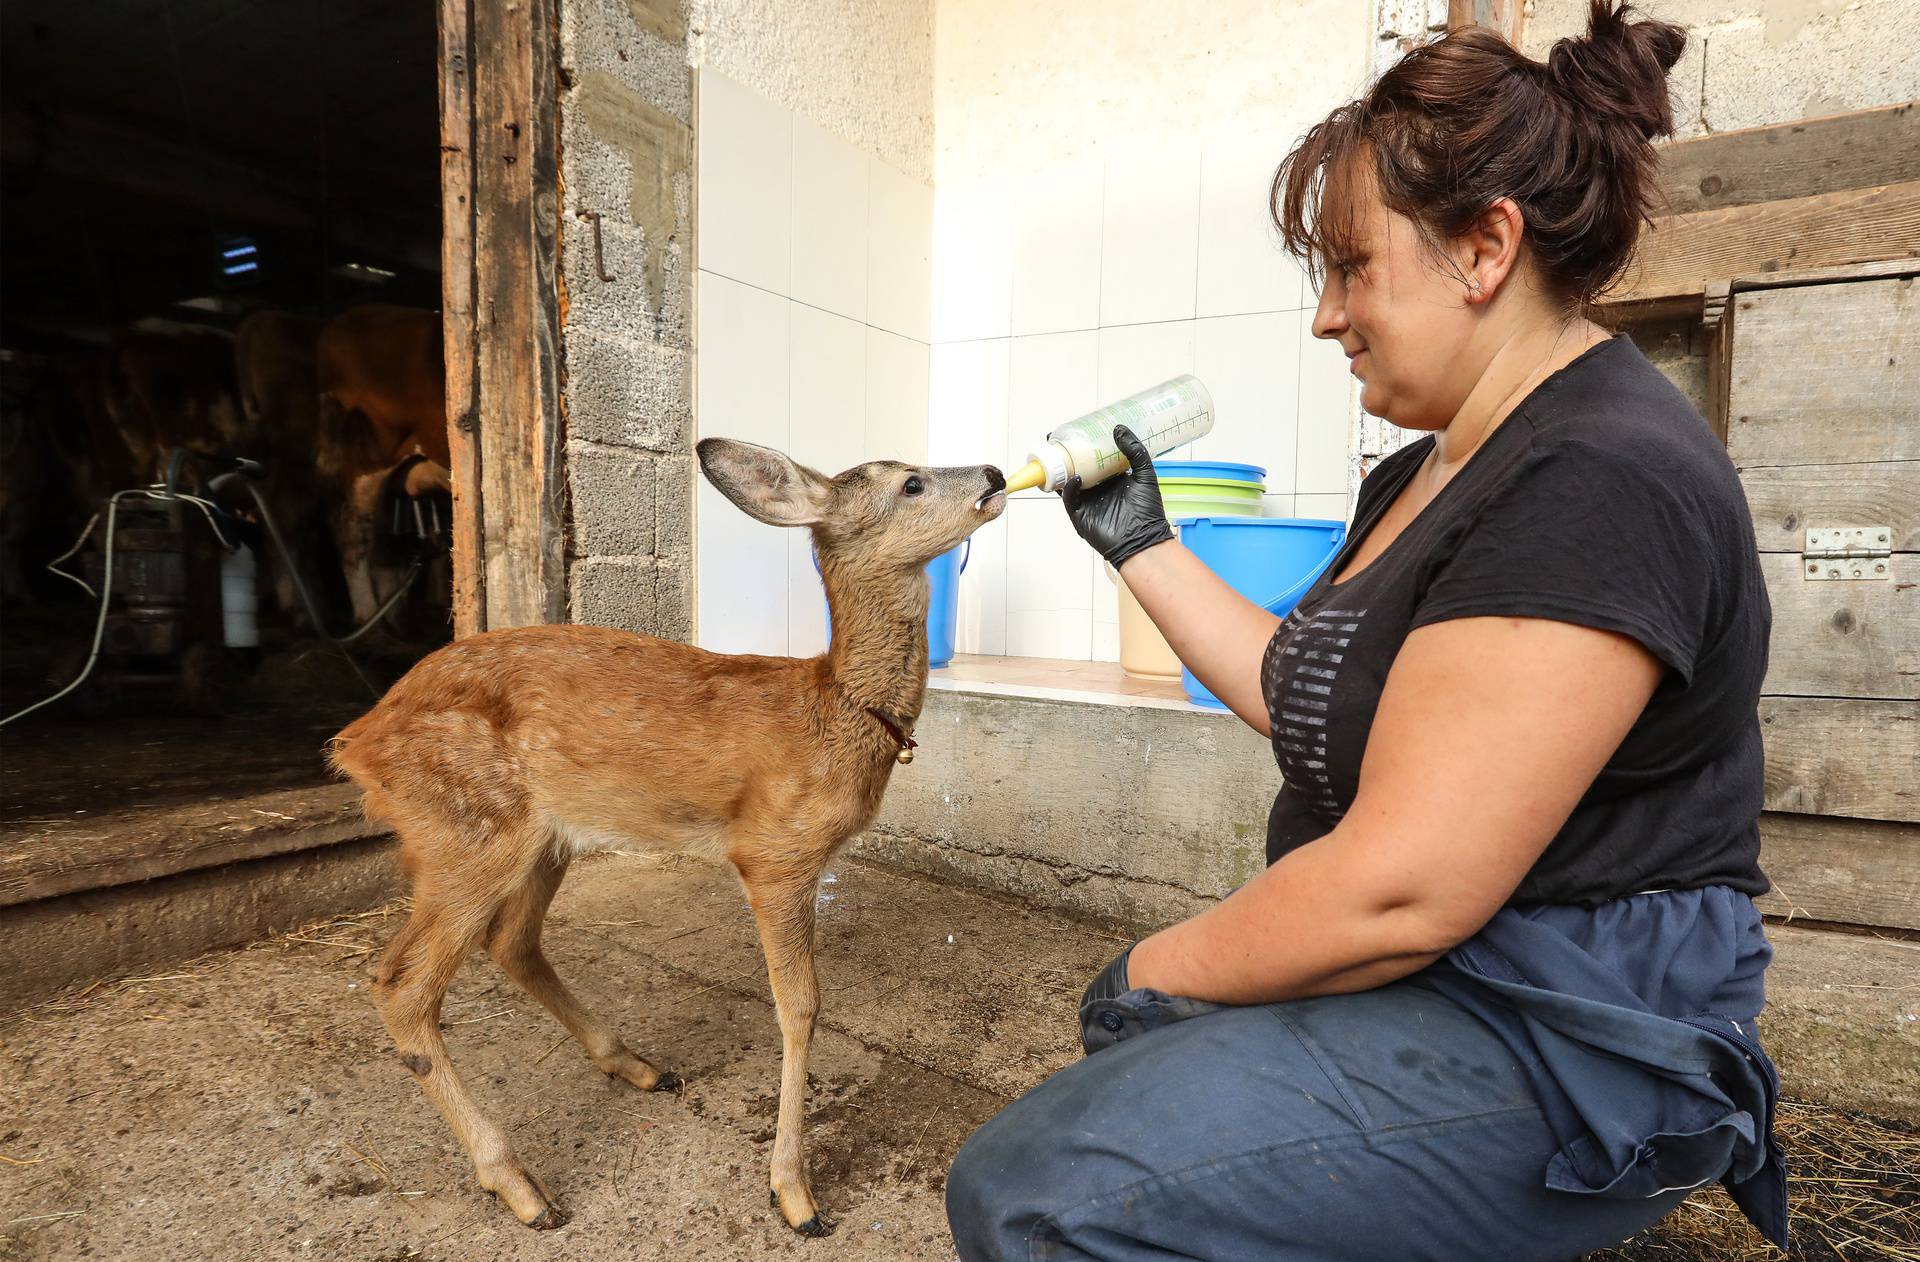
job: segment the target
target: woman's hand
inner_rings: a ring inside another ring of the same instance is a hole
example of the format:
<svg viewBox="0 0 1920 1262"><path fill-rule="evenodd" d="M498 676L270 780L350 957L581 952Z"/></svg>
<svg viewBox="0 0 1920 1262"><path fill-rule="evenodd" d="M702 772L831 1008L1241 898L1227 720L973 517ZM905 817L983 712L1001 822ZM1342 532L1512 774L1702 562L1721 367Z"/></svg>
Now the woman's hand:
<svg viewBox="0 0 1920 1262"><path fill-rule="evenodd" d="M1157 544L1173 540L1174 534L1166 515L1150 453L1126 425L1115 427L1112 438L1131 464L1130 474L1112 477L1090 489L1082 489L1080 477L1072 478L1063 489L1061 497L1075 530L1116 569L1133 556Z"/></svg>

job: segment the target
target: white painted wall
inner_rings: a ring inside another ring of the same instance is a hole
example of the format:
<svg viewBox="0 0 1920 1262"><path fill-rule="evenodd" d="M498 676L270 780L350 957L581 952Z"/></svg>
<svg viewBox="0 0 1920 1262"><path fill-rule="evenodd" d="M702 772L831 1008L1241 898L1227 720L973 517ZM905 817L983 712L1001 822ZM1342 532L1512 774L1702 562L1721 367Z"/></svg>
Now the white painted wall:
<svg viewBox="0 0 1920 1262"><path fill-rule="evenodd" d="M1363 86L1371 11L1366 0L1171 0L1092 4L1079 0L946 0L895 7L931 16L931 56L921 60L915 24L856 0L708 0L695 6L700 118L697 428L765 443L831 472L869 457L1014 465L1049 427L1174 374L1195 371L1212 389L1219 411L1215 431L1189 454L1266 465L1271 514L1344 517L1352 410L1350 380L1338 351L1309 337L1311 293L1266 224L1266 184L1300 130ZM961 651L1112 660L1118 652L1114 590L1051 496L1028 493L977 537L961 590ZM815 653L825 642L824 618L803 535L754 524L702 483L697 504L698 642L725 651ZM892 58L908 72L863 79L864 70ZM846 71L834 78L833 38L845 44ZM931 125L915 122L923 80ZM912 175L937 171L939 195Z"/></svg>
<svg viewBox="0 0 1920 1262"><path fill-rule="evenodd" d="M1365 0L1315 0L1283 6L1248 0L1171 0L1093 5L1065 0L941 0L936 10L936 160L930 454L935 464L996 460L1013 467L1052 426L1168 377L1194 371L1214 394L1218 415L1213 433L1179 454L1265 465L1269 514L1344 518L1353 409L1350 375L1338 349L1310 337L1312 295L1298 267L1279 250L1267 219L1267 183L1301 130L1365 84L1371 11ZM1104 660L1119 656L1114 588L1049 494L1017 495L1001 523L978 533L961 593L961 652Z"/></svg>
<svg viewBox="0 0 1920 1262"><path fill-rule="evenodd" d="M689 56L694 68L713 70L741 83L922 183L932 182L933 120L934 0L691 0Z"/></svg>

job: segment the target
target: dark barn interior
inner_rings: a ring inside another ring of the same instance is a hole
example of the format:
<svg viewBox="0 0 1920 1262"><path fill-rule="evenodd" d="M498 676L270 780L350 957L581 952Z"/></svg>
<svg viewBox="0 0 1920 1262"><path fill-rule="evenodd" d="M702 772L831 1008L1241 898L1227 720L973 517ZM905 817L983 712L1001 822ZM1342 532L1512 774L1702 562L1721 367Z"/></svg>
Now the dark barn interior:
<svg viewBox="0 0 1920 1262"><path fill-rule="evenodd" d="M360 0L265 3L260 0L11 0L0 9L0 619L4 776L0 783L0 850L33 849L91 811L321 781L320 742L380 687L450 632L444 415L440 391L438 117L433 6ZM86 682L40 709L20 713L68 687L94 657ZM111 515L115 557L104 560Z"/></svg>

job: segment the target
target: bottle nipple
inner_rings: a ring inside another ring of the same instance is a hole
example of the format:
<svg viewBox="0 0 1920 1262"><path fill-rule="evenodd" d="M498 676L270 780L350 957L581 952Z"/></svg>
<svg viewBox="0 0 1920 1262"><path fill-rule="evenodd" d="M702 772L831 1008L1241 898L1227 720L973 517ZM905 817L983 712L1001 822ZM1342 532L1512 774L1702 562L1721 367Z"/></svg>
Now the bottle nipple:
<svg viewBox="0 0 1920 1262"><path fill-rule="evenodd" d="M1040 460L1032 460L1007 477L1005 491L1009 494L1019 491L1043 486L1047 479L1047 471Z"/></svg>

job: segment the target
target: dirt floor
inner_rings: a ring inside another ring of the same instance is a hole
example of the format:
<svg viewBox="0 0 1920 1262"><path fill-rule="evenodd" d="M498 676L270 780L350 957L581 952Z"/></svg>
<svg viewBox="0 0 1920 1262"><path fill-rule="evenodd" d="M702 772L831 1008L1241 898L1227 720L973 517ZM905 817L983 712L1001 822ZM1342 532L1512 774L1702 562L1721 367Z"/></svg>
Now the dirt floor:
<svg viewBox="0 0 1920 1262"><path fill-rule="evenodd" d="M1007 1100L1078 1055L1071 1012L1085 979L1117 949L1118 937L993 898L845 860L823 888L820 958L824 993L808 1134L814 1188L840 1228L828 1241L805 1240L784 1229L765 1201L780 1046L752 928L739 888L726 871L690 862L616 856L581 865L557 900L546 940L558 970L644 1054L687 1079L679 1095L638 1094L601 1076L545 1014L478 956L453 988L444 1017L457 1066L573 1217L559 1233L529 1232L477 1188L452 1137L399 1064L366 996L368 953L398 925L397 912L352 918L41 1006L0 1022L0 1258L13 1259L537 1259L952 1259L942 1208L943 1171L966 1135ZM1645 1239L1620 1257L1694 1260L1766 1255L1715 1192L1683 1207L1686 1232ZM1920 1253L1848 1247L1806 1257L1920 1257Z"/></svg>

